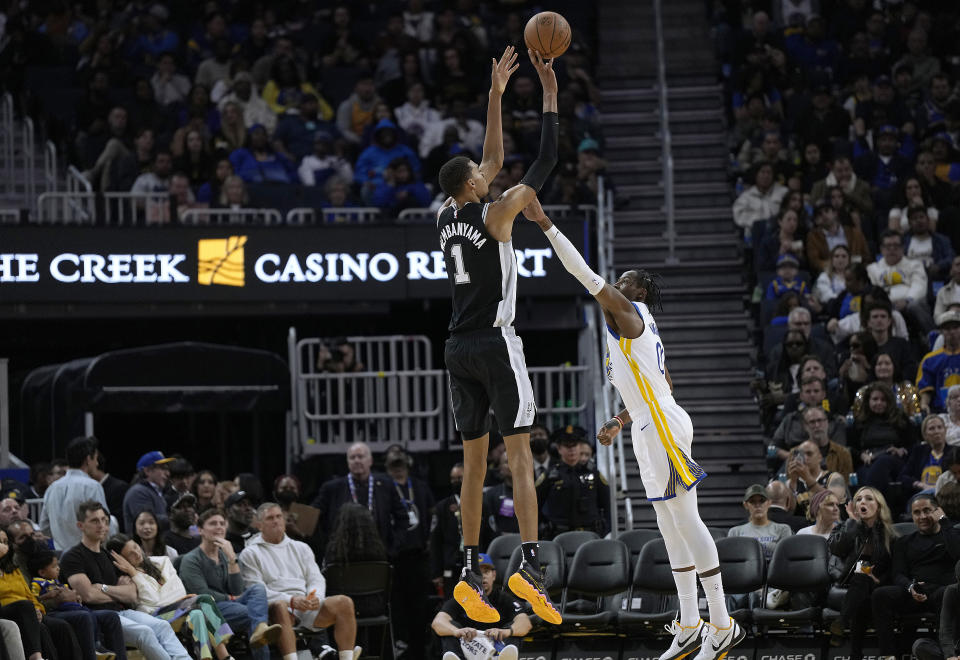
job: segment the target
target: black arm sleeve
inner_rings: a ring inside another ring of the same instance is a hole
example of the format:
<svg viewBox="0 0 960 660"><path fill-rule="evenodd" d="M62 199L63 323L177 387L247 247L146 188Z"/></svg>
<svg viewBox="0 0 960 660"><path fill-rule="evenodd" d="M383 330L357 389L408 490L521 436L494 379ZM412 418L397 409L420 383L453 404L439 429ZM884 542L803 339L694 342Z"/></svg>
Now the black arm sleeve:
<svg viewBox="0 0 960 660"><path fill-rule="evenodd" d="M543 115L540 147L538 156L520 182L533 188L539 193L558 161L559 120L557 112L544 112Z"/></svg>

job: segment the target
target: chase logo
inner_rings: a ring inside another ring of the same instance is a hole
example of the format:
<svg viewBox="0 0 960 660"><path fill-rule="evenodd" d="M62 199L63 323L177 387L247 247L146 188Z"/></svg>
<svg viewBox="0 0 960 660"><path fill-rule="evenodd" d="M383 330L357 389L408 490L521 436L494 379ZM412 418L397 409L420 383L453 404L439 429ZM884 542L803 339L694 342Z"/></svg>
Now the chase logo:
<svg viewBox="0 0 960 660"><path fill-rule="evenodd" d="M247 236L230 236L222 239L202 239L198 241L198 283L202 285L218 285L244 287L244 246L247 241Z"/></svg>

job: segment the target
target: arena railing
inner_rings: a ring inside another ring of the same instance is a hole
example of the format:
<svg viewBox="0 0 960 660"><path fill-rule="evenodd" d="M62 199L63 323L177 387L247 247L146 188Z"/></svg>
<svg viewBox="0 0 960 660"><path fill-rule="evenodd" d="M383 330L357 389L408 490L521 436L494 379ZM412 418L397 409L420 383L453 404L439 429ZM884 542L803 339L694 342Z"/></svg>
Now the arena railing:
<svg viewBox="0 0 960 660"><path fill-rule="evenodd" d="M59 186L58 171L58 154L56 146L52 141L47 140L44 145L44 188L46 192L56 192Z"/></svg>
<svg viewBox="0 0 960 660"><path fill-rule="evenodd" d="M275 209L225 209L197 208L186 210L180 217L180 223L187 225L222 226L233 225L279 225L284 222L279 211Z"/></svg>
<svg viewBox="0 0 960 660"><path fill-rule="evenodd" d="M375 207L330 207L319 209L300 207L292 209L287 213L286 220L287 224L301 225L306 224L320 224L345 222L356 223L375 222L381 219L382 209ZM322 218L318 220L318 211Z"/></svg>
<svg viewBox="0 0 960 660"><path fill-rule="evenodd" d="M672 148L672 136L670 126L666 64L662 15L662 0L654 0L654 8L656 39L658 91L659 101L657 110L659 115L659 130L662 146L662 154L661 158L664 201L663 209L667 226L663 235L667 240L667 253L664 263L671 264L678 263L675 248L676 235L675 224L674 182Z"/></svg>
<svg viewBox="0 0 960 660"><path fill-rule="evenodd" d="M37 212L35 219L38 224L86 224L93 225L96 217L96 195L92 192L48 192L40 195L38 199Z"/></svg>
<svg viewBox="0 0 960 660"><path fill-rule="evenodd" d="M288 446L288 461L292 462L304 455L343 453L352 441L363 440L375 451L382 451L395 442L402 444L412 451L426 451L457 447L460 443L452 413L447 372L432 366L433 343L425 336L396 336L298 339L295 329L291 328L288 338L292 393L291 430ZM538 419L551 428L580 423L594 404L587 366L566 364L557 366L528 368L538 408ZM323 371L332 352L344 343L352 346L362 371L347 373Z"/></svg>
<svg viewBox="0 0 960 660"><path fill-rule="evenodd" d="M0 98L0 193L9 194L14 193L14 184L15 166L14 162L15 146L15 124L13 96L9 93L4 93Z"/></svg>

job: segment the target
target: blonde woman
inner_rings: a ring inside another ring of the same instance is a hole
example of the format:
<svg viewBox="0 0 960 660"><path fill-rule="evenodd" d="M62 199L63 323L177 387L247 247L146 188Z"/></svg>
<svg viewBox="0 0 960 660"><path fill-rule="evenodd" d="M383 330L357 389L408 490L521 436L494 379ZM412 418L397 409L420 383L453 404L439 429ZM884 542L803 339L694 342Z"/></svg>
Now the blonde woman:
<svg viewBox="0 0 960 660"><path fill-rule="evenodd" d="M830 552L843 560L843 574L838 584L848 589L839 618L830 625L831 645L839 646L847 624L851 631L851 657L862 657L864 633L871 618L871 595L875 588L889 582L892 568L891 547L896 534L893 525L891 513L883 495L876 488L862 486L846 506L848 521L834 530L829 539Z"/></svg>
<svg viewBox="0 0 960 660"><path fill-rule="evenodd" d="M845 271L851 262L850 249L845 245L837 245L830 251L830 262L817 278L814 287L814 296L817 302L824 305L835 298L846 289Z"/></svg>
<svg viewBox="0 0 960 660"><path fill-rule="evenodd" d="M960 385L951 385L948 389L945 404L946 412L939 415L943 420L946 426L946 444L953 446L960 446Z"/></svg>

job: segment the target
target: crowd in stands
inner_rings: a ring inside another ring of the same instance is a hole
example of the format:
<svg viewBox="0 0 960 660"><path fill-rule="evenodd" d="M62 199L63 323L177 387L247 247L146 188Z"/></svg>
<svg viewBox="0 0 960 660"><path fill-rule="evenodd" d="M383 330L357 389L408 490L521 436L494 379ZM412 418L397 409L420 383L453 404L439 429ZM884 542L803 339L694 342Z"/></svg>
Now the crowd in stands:
<svg viewBox="0 0 960 660"><path fill-rule="evenodd" d="M149 450L138 460L130 482L106 472L106 457L94 438L78 437L66 447L66 458L33 466L30 483L4 482L0 510L0 621L14 621L20 628L0 645L0 657L55 658L93 659L97 653L125 657L126 647L138 647L148 659L223 658L248 650L232 643L234 635L247 640L252 658L268 658L271 645L285 658L296 650L300 633L332 628L330 637L307 638L321 654L333 640L339 650L355 648L355 618L384 605L328 592L321 569L362 561L389 561L393 568L393 619L398 656L422 657L429 643L429 625L439 603L427 596L449 598L462 565L459 489L464 469L458 463L449 470L449 485L434 493L425 469L397 444L382 456L382 471L375 471L370 449L361 442L348 447L340 476L321 483L315 493L304 492L299 479L290 473L277 476L267 492L256 475L244 473L222 481L210 470L196 470L187 458ZM589 530L601 536L609 529L609 489L593 460L593 447L584 428L564 427L552 432L540 425L533 427L531 443L544 539L572 530ZM511 473L502 441L492 442L483 505L482 549L500 535L516 533Z"/></svg>
<svg viewBox="0 0 960 660"><path fill-rule="evenodd" d="M826 411L825 434L819 435L822 458L835 466L817 476L823 486L832 471L854 485L870 485L885 495L898 519L906 516L906 503L916 492L937 491L949 480L959 438L952 430L959 413L949 406L951 387L959 386L957 353L960 349L960 259L960 152L956 147L960 125L960 68L955 56L958 8L930 2L878 3L846 0L836 3L774 3L776 9L757 4L726 3L712 15L729 105L731 175L738 187L732 213L752 259L758 346L758 376L753 384L767 437L771 475L787 480L804 468L801 444L821 432L800 414L812 405Z"/></svg>
<svg viewBox="0 0 960 660"><path fill-rule="evenodd" d="M750 521L737 532L760 538L768 552L785 534L810 532L830 539L830 549L843 563L831 576L848 590L843 611L830 630L838 639L848 628L859 649L867 626L877 629L881 656L893 655L892 612L939 611L944 586L954 582L960 542L953 527L960 461L960 256L960 63L955 46L960 35L960 9L952 2L811 1L805 2L715 3L711 19L720 58L729 120L730 179L735 191L733 216L752 264L753 304L757 330L757 375L751 386L758 403L771 481L745 494ZM934 541L945 543L935 571L919 558ZM919 531L898 538L892 523L913 519Z"/></svg>
<svg viewBox="0 0 960 660"><path fill-rule="evenodd" d="M7 3L2 31L9 37L0 70L27 110L39 114L73 163L98 191L169 194L176 204L173 212L145 216L148 222L171 222L190 209L378 207L387 218L407 208L438 207L443 200L436 179L441 164L458 154L480 161L491 59L511 44L524 53L522 27L536 8L528 2L410 0L292 3L279 8L230 2L183 3L157 0L49 5L37 2ZM544 190L543 203L595 204L597 174L603 172L603 142L587 34L577 33L573 45L554 68L560 81L560 166L553 185ZM541 101L532 66L524 54L503 103L504 168L491 186L491 199L517 183L538 150Z"/></svg>

